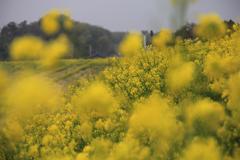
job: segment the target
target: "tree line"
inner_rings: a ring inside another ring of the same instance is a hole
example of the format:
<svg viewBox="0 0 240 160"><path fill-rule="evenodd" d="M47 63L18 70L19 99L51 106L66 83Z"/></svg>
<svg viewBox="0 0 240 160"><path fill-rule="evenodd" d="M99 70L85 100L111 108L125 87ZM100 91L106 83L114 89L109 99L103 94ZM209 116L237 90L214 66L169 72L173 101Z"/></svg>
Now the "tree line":
<svg viewBox="0 0 240 160"><path fill-rule="evenodd" d="M14 38L25 35L34 35L40 37L45 40L50 40L55 38L63 33L68 35L69 39L72 44L73 48L73 52L69 58L82 58L101 57L105 57L114 56L118 55L118 46L119 44L127 33L125 32L112 32L108 30L101 27L92 25L85 23L74 21L74 28L70 31L66 31L62 29L57 33L50 36L43 33L40 27L40 20L36 22L28 23L24 21L18 24L15 22L11 22L6 25L2 27L0 34L0 60L6 60L10 59L8 50L11 43ZM195 39L196 37L194 31L195 23L188 23L174 33L174 37L180 37L183 39ZM151 37L154 36L153 30L149 32L144 30L143 33L147 38L147 45L151 44ZM232 30L235 22L231 20L225 22L228 29Z"/></svg>
<svg viewBox="0 0 240 160"><path fill-rule="evenodd" d="M0 37L0 60L6 60L10 59L8 50L11 43L15 38L25 35L34 35L40 37L45 40L50 40L55 38L59 35L63 33L67 35L73 47L73 52L70 58L86 58L98 56L101 57L107 57L117 55L117 47L120 42L123 38L126 33L122 32L112 32L108 30L101 27L75 21L74 22L74 28L70 31L61 30L55 34L50 36L43 33L40 27L40 20L36 22L28 23L24 21L18 24L15 22L11 22L1 28Z"/></svg>

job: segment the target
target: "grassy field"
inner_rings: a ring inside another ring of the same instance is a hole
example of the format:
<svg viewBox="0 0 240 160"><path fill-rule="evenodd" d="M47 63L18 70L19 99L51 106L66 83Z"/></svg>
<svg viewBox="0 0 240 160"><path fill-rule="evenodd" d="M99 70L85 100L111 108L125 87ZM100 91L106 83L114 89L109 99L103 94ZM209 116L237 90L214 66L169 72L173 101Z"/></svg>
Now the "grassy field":
<svg viewBox="0 0 240 160"><path fill-rule="evenodd" d="M56 66L49 69L44 68L40 65L39 65L38 61L8 61L0 62L0 69L5 71L11 75L11 74L15 74L24 71L28 70L33 72L35 73L42 74L46 75L62 85L66 85L74 83L78 80L84 77L94 76L104 69L106 67L110 65L109 60L110 59L103 59L97 58L99 59L75 59L61 60Z"/></svg>

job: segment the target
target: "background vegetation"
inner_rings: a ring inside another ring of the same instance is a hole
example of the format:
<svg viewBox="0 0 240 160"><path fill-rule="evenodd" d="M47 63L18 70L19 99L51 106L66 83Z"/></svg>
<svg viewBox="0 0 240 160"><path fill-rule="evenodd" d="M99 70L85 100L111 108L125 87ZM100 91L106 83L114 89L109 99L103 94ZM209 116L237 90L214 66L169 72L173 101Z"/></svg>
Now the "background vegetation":
<svg viewBox="0 0 240 160"><path fill-rule="evenodd" d="M9 46L14 39L21 36L26 35L33 35L38 36L46 40L50 40L55 38L59 35L63 33L67 34L71 43L73 47L73 53L68 58L72 58L101 57L106 57L113 56L118 54L117 47L123 38L126 33L122 32L110 32L109 30L96 26L90 25L86 23L74 22L74 28L70 31L66 31L61 29L53 35L46 35L41 29L40 25L40 21L29 23L29 24L25 21L18 24L14 22L11 22L5 26L1 29L0 38L0 59L3 60L9 59ZM91 54L89 53L91 49Z"/></svg>

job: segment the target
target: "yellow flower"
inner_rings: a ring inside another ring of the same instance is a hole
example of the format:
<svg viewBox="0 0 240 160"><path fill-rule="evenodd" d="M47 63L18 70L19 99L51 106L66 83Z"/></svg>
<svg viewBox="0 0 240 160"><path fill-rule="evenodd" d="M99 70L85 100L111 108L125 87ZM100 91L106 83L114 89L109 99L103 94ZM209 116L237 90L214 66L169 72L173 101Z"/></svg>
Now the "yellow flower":
<svg viewBox="0 0 240 160"><path fill-rule="evenodd" d="M153 37L152 42L153 45L160 49L166 46L172 39L172 33L170 29L162 29L158 34Z"/></svg>
<svg viewBox="0 0 240 160"><path fill-rule="evenodd" d="M59 22L60 12L57 10L53 10L51 11L44 16L41 20L41 28L44 32L45 33L49 35L55 34L56 33L60 30L60 26Z"/></svg>
<svg viewBox="0 0 240 160"><path fill-rule="evenodd" d="M8 111L11 113L22 114L26 115L31 114L42 111L51 111L55 110L60 106L63 99L62 98L62 94L60 89L59 86L44 76L36 75L26 73L18 76L16 78L9 87L4 95L4 104L8 106Z"/></svg>
<svg viewBox="0 0 240 160"><path fill-rule="evenodd" d="M187 122L190 127L197 128L199 129L204 132L204 130L210 131L216 131L225 118L225 114L224 107L220 104L216 102L212 101L208 99L198 100L195 104L189 106L186 111ZM197 131L200 132L199 130Z"/></svg>
<svg viewBox="0 0 240 160"><path fill-rule="evenodd" d="M101 82L94 82L88 87L84 90L79 93L72 98L72 102L76 108L76 109L80 115L80 118L84 119L86 118L103 117L108 116L115 111L116 108L118 104L117 104L115 99L113 96L112 92L106 85Z"/></svg>
<svg viewBox="0 0 240 160"><path fill-rule="evenodd" d="M15 39L12 43L10 47L10 53L12 58L17 60L22 59L36 59L41 60L43 66L45 66L49 67L54 65L59 59L64 57L71 53L71 47L70 42L66 36L64 35L60 35L60 36L56 38L56 39L49 42L45 42L39 38L38 38L34 36L25 36L18 38Z"/></svg>
<svg viewBox="0 0 240 160"><path fill-rule="evenodd" d="M72 29L74 25L74 23L68 14L64 14L64 18L65 16L63 23L64 30L65 29L69 31L72 30Z"/></svg>
<svg viewBox="0 0 240 160"><path fill-rule="evenodd" d="M5 134L10 139L14 142L18 142L19 141L23 138L24 134L24 131L22 127L19 122L13 119L9 119L11 118L7 119L6 124L6 125L3 129L3 130Z"/></svg>
<svg viewBox="0 0 240 160"><path fill-rule="evenodd" d="M57 153L59 154L54 155L56 154L50 155L49 155L45 158L43 159L46 160L72 160L73 159L72 156L64 155L61 153ZM84 158L83 160L85 160Z"/></svg>
<svg viewBox="0 0 240 160"><path fill-rule="evenodd" d="M240 69L239 58L239 57L229 55L225 56L221 56L217 54L212 53L208 55L207 55L204 66L204 72L210 79L214 79L219 78L223 76L223 74L231 74L236 72Z"/></svg>
<svg viewBox="0 0 240 160"><path fill-rule="evenodd" d="M42 142L43 145L49 145L49 142L50 144L53 139L53 136L51 135L47 135L43 137Z"/></svg>
<svg viewBox="0 0 240 160"><path fill-rule="evenodd" d="M119 47L119 52L124 56L130 57L136 55L142 47L143 46L143 42L142 35L139 33L131 33L127 35L121 43Z"/></svg>
<svg viewBox="0 0 240 160"><path fill-rule="evenodd" d="M150 149L144 146L141 146L139 142L131 137L126 137L123 141L114 146L114 147L108 159L109 160L146 160L150 158Z"/></svg>
<svg viewBox="0 0 240 160"><path fill-rule="evenodd" d="M88 155L85 153L79 153L76 158L76 160L89 160Z"/></svg>
<svg viewBox="0 0 240 160"><path fill-rule="evenodd" d="M163 156L166 152L167 153L173 141L177 142L181 138L182 134L182 129L181 124L177 121L176 116L177 116L176 112L173 107L169 106L168 102L169 101L160 97L155 93L142 103L136 104L135 109L131 117L130 116L129 129L129 133L133 134L136 137L140 137L143 135L148 136L148 138L146 138L155 142L151 142L159 155ZM148 142L143 142L146 143Z"/></svg>
<svg viewBox="0 0 240 160"><path fill-rule="evenodd" d="M193 62L185 62L187 63L183 63L183 64L173 68L172 70L171 68L167 74L167 76L166 80L168 85L171 90L176 91L177 91L187 86L193 81L194 77L195 66Z"/></svg>
<svg viewBox="0 0 240 160"><path fill-rule="evenodd" d="M42 50L41 59L42 60L41 63L43 66L50 67L56 64L56 63L59 59L64 57L71 53L71 47L70 43L68 39L65 35L60 35L58 38L47 43L44 49Z"/></svg>
<svg viewBox="0 0 240 160"><path fill-rule="evenodd" d="M209 85L211 89L215 92L220 93L220 94L223 93L224 90L226 85L226 80L223 78L218 80L212 81L214 82ZM223 94L222 96L224 96Z"/></svg>
<svg viewBox="0 0 240 160"><path fill-rule="evenodd" d="M39 58L41 53L44 48L45 44L41 39L34 36L22 36L24 37L17 38L11 43L10 50L11 57L14 59L35 59Z"/></svg>
<svg viewBox="0 0 240 160"><path fill-rule="evenodd" d="M239 110L240 102L240 73L238 73L236 74L231 76L228 82L228 106L231 110L236 111L236 109L239 113L240 109Z"/></svg>
<svg viewBox="0 0 240 160"><path fill-rule="evenodd" d="M34 145L30 147L29 150L29 154L31 157L35 157L38 156L39 153L38 148L39 148L38 145Z"/></svg>
<svg viewBox="0 0 240 160"><path fill-rule="evenodd" d="M200 16L199 20L199 24L196 26L195 31L198 36L203 37L208 39L221 37L221 36L225 34L226 30L226 27L222 19L216 14L206 14L208 15L204 15Z"/></svg>
<svg viewBox="0 0 240 160"><path fill-rule="evenodd" d="M48 127L48 131L49 133L54 135L55 134L58 132L58 126L56 125L52 125Z"/></svg>
<svg viewBox="0 0 240 160"><path fill-rule="evenodd" d="M204 140L200 139L195 139L185 150L181 159L182 160L221 160L221 157L220 150L215 140L211 139Z"/></svg>
<svg viewBox="0 0 240 160"><path fill-rule="evenodd" d="M110 140L101 138L96 138L98 139L94 139L91 143L91 150L89 154L90 159L97 160L106 160L112 147L112 142Z"/></svg>
<svg viewBox="0 0 240 160"><path fill-rule="evenodd" d="M81 124L80 129L80 133L83 139L88 140L92 137L92 128L93 130L92 124L88 122L83 122L85 123Z"/></svg>

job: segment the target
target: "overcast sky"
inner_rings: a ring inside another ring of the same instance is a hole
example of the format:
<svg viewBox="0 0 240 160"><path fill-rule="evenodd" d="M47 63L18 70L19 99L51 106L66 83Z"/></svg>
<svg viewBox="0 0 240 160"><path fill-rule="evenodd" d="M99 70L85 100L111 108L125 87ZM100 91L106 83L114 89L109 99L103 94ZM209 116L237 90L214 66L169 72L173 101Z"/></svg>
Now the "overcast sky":
<svg viewBox="0 0 240 160"><path fill-rule="evenodd" d="M1 27L11 21L20 22L24 20L31 22L37 20L45 13L52 8L65 9L69 11L74 19L80 21L96 25L102 26L113 31L141 30L148 29L153 29L155 30L161 27L169 27L171 23L170 20L173 10L168 0L0 0L0 27ZM189 21L193 21L201 13L215 12L221 15L225 19L230 19L239 20L240 14L240 0L198 0L198 2L194 4L189 8L188 17Z"/></svg>

